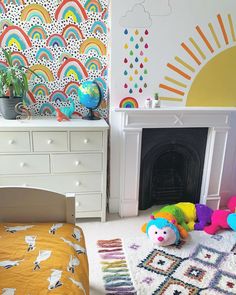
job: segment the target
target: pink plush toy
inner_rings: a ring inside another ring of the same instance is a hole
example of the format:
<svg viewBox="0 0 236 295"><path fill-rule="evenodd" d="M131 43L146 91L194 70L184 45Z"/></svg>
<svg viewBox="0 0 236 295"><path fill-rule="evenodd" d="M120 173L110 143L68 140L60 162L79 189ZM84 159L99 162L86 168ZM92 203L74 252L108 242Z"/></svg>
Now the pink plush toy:
<svg viewBox="0 0 236 295"><path fill-rule="evenodd" d="M223 229L230 229L230 227L228 223L228 217L230 214L235 212L236 206L236 196L234 196L229 199L227 206L230 209L228 210L215 210L212 215L211 220L211 225L209 226L204 227L204 231L209 234L212 235L214 235L218 230Z"/></svg>

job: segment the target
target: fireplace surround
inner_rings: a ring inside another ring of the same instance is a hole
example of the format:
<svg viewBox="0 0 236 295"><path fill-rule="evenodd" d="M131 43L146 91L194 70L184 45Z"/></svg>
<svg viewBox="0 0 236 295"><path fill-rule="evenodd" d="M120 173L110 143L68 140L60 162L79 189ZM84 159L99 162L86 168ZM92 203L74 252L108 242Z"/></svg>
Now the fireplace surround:
<svg viewBox="0 0 236 295"><path fill-rule="evenodd" d="M119 205L119 213L121 217L137 216L139 209L139 190L140 170L141 156L142 134L144 128L207 128L208 130L200 193L200 202L207 205L213 209L219 208L221 198L220 191L225 155L228 133L230 126L230 115L236 108L178 107L173 108L145 109L117 109L113 110L112 120L116 120L116 130L113 130L113 140L112 145L116 147L116 159L113 160L113 164L111 168L111 194L115 191L118 195Z"/></svg>

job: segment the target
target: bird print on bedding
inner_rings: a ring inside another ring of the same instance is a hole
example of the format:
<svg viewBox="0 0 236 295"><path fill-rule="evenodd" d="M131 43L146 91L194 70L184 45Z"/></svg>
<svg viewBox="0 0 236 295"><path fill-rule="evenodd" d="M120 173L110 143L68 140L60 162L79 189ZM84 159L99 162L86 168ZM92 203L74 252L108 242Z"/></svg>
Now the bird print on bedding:
<svg viewBox="0 0 236 295"><path fill-rule="evenodd" d="M67 268L68 272L70 272L74 273L75 271L75 267L78 266L79 266L80 262L78 258L74 256L71 255L70 258L69 263Z"/></svg>
<svg viewBox="0 0 236 295"><path fill-rule="evenodd" d="M59 223L57 224L52 224L54 225L50 228L49 233L55 235L56 231L63 226L63 223Z"/></svg>
<svg viewBox="0 0 236 295"><path fill-rule="evenodd" d="M17 289L11 288L3 288L2 291L2 293L0 294L5 295L14 295L16 290Z"/></svg>
<svg viewBox="0 0 236 295"><path fill-rule="evenodd" d="M28 225L26 226L15 226L11 227L5 226L7 232L14 233L21 231L26 231L26 230L31 228L35 225Z"/></svg>
<svg viewBox="0 0 236 295"><path fill-rule="evenodd" d="M40 269L40 264L41 262L46 260L50 258L51 254L51 251L45 250L41 250L43 251L39 251L39 253L35 262L34 263L35 267L34 265L34 270Z"/></svg>
<svg viewBox="0 0 236 295"><path fill-rule="evenodd" d="M62 282L60 280L62 275L62 271L61 270L57 270L56 269L52 270L51 276L48 278L49 284L48 288L49 290L53 290L54 289L62 286Z"/></svg>
<svg viewBox="0 0 236 295"><path fill-rule="evenodd" d="M19 265L21 261L17 260L19 261L13 261L7 260L5 261L0 261L0 267L2 267L6 269L9 269L15 266L18 266Z"/></svg>
<svg viewBox="0 0 236 295"><path fill-rule="evenodd" d="M85 248L81 247L81 246L70 241L65 239L62 237L60 238L66 243L72 247L73 247L77 254L81 254L84 253L85 255L86 251Z"/></svg>
<svg viewBox="0 0 236 295"><path fill-rule="evenodd" d="M65 223L45 223L32 225L30 224L0 224L0 235L1 239L0 246L0 294L6 295L29 294L54 294L75 294L82 295L89 294L88 267L88 263L84 238L83 231L77 226Z"/></svg>
<svg viewBox="0 0 236 295"><path fill-rule="evenodd" d="M35 248L35 247L37 236L25 236L25 241L28 245L28 247L27 251L29 252L34 250Z"/></svg>
<svg viewBox="0 0 236 295"><path fill-rule="evenodd" d="M80 241L81 235L81 233L79 229L78 228L74 228L74 234L73 232L72 237L78 241Z"/></svg>

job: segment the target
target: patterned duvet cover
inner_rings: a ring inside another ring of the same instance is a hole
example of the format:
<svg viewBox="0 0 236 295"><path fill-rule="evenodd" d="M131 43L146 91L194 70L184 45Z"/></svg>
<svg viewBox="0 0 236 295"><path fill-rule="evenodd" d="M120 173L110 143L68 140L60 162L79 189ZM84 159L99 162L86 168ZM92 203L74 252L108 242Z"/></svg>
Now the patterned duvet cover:
<svg viewBox="0 0 236 295"><path fill-rule="evenodd" d="M0 224L0 294L9 295L59 294L62 295L78 294L89 295L88 263L85 246L85 242L82 230L78 227L73 225L60 223L56 224L35 224Z"/></svg>

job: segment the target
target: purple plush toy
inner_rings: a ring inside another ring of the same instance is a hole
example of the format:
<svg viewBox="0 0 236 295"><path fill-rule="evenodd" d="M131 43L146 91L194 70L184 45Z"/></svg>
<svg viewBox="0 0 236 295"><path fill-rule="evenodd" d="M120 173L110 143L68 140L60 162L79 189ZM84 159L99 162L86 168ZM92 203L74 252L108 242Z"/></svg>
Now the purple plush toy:
<svg viewBox="0 0 236 295"><path fill-rule="evenodd" d="M203 230L205 226L211 223L211 218L213 211L213 210L205 205L201 204L197 204L195 205L197 218L198 222L196 224L195 222L194 229L197 230Z"/></svg>

